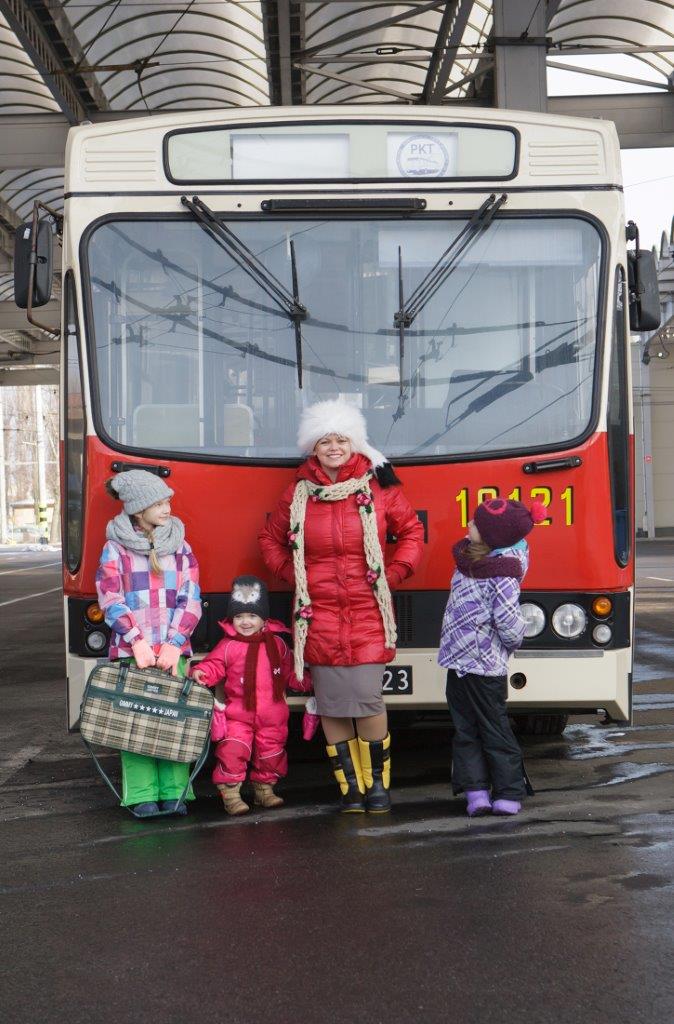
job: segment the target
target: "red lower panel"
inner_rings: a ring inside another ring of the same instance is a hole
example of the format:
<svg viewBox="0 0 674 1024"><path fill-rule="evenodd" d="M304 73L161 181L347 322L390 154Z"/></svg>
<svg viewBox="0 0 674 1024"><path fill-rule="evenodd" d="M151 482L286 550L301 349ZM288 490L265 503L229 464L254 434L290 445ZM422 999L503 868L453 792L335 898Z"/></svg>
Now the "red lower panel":
<svg viewBox="0 0 674 1024"><path fill-rule="evenodd" d="M622 590L633 582L633 563L622 569L615 561L606 436L602 432L578 448L550 456L556 459L573 454L582 457L581 467L530 475L523 473L526 457L465 463L405 467L398 471L413 507L426 513L429 539L421 567L407 585L414 589L447 589L452 570L451 547L465 532L465 524L480 499L496 494L516 497L529 504L536 497L548 506L549 518L530 535L531 563L525 586L533 590ZM206 592L226 592L234 575L247 571L268 576L257 549L256 534L295 471L285 468L214 465L157 459L135 459L112 451L95 438L88 438L84 522L85 535L81 567L77 575L64 574L67 594L94 594L94 575L104 538L105 524L120 508L105 492L104 485L114 460L170 466L170 484L175 490L174 513L186 523L187 537L200 560L202 587Z"/></svg>

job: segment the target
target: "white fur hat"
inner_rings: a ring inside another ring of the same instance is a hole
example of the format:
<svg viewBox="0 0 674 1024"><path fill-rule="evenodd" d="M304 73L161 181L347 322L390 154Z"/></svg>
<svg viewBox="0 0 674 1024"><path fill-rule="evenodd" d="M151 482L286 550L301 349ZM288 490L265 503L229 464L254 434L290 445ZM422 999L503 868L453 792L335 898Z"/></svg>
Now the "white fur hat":
<svg viewBox="0 0 674 1024"><path fill-rule="evenodd" d="M332 433L348 437L354 450L369 459L374 469L379 469L388 461L383 454L368 443L366 421L360 409L342 400L326 400L314 404L303 411L298 430L298 445L303 452L310 453L320 439Z"/></svg>

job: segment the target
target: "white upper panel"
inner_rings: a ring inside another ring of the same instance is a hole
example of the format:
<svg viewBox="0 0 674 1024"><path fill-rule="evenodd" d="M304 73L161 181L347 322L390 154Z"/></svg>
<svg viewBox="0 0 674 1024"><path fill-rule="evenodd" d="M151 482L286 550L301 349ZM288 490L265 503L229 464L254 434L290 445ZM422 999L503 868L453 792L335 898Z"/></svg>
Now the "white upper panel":
<svg viewBox="0 0 674 1024"><path fill-rule="evenodd" d="M397 133L409 131L410 138L422 129L429 130L428 123L492 127L513 125L520 133L519 170L514 185L525 186L584 184L617 185L621 183L618 141L613 124L609 122L482 109L383 107L377 105L345 111L344 107L258 109L203 113L199 119L197 141L203 139L203 128L220 126L233 129L260 124L279 127L291 121L294 135L311 134L314 126L319 126L313 137L320 141L320 132L331 122L393 122ZM176 191L177 185L168 180L164 167L164 143L168 133L194 125L194 116L183 114L73 128L69 135L66 162L66 192L125 191ZM223 162L222 185L238 188L246 188L232 181L232 170ZM400 183L401 188L420 188L418 177ZM434 188L433 177L424 176L423 188ZM181 168L188 174L190 165L183 151ZM390 177L384 161L381 178ZM496 177L493 172L482 179L487 183ZM443 179L444 188L451 174L447 171ZM469 175L476 181L481 180L478 173ZM258 177L269 180L267 170ZM357 182L346 182L356 189Z"/></svg>

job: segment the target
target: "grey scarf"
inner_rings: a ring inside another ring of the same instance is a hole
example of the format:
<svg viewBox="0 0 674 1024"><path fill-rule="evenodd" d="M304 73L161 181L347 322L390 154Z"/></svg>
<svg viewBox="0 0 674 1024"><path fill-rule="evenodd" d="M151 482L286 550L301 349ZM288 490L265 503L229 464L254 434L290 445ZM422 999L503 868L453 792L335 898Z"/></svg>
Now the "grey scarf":
<svg viewBox="0 0 674 1024"><path fill-rule="evenodd" d="M149 555L152 546L158 556L174 554L183 544L185 536L185 530L183 522L175 517L171 517L166 525L160 526L154 529L152 544L146 535L136 529L128 514L121 513L107 523L106 538L119 544L130 551Z"/></svg>

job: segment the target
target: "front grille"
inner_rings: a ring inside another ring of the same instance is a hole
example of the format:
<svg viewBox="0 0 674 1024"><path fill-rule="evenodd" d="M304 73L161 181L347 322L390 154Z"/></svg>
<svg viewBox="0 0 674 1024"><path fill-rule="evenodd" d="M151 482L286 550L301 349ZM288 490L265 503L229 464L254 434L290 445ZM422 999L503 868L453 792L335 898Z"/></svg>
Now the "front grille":
<svg viewBox="0 0 674 1024"><path fill-rule="evenodd" d="M395 594L393 599L397 624L398 640L399 645L404 645L409 646L413 644L415 633L414 624L415 626L414 603L411 594L405 593Z"/></svg>

